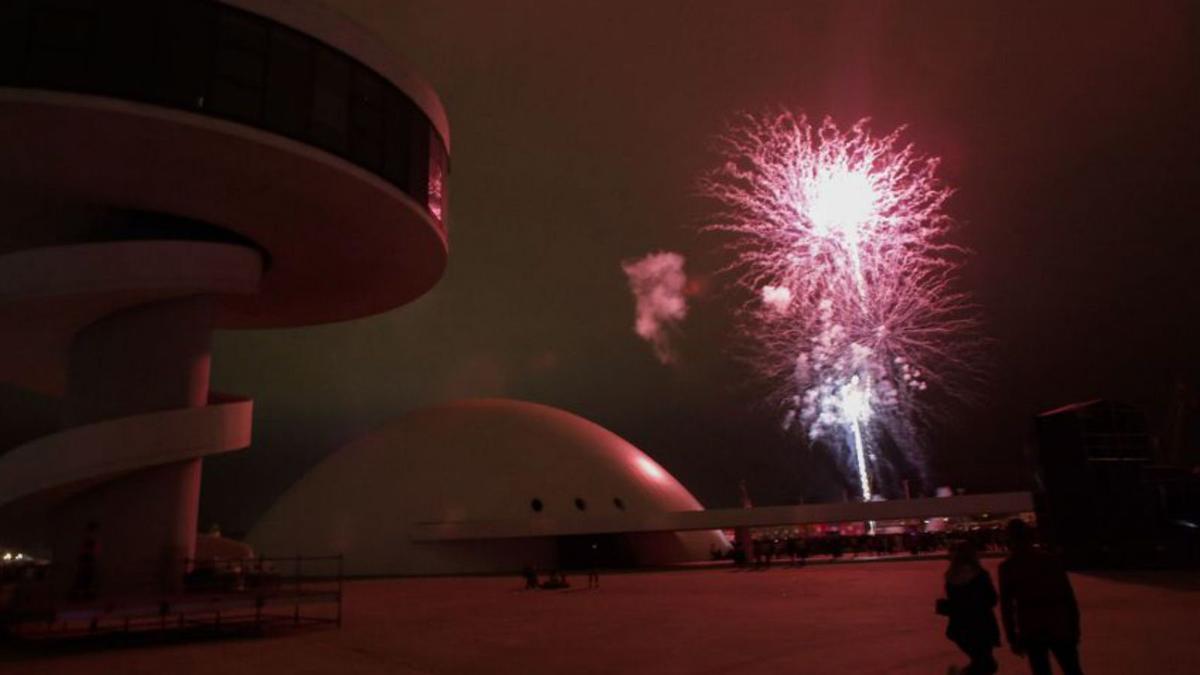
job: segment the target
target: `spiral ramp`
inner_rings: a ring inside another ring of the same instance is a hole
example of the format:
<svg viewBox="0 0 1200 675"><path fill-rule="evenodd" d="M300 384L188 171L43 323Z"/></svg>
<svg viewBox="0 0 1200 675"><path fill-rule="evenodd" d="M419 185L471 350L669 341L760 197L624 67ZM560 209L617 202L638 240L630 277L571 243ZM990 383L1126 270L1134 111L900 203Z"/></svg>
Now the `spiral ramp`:
<svg viewBox="0 0 1200 675"><path fill-rule="evenodd" d="M54 492L60 497L98 482L146 467L161 465L242 449L249 446L251 438L252 399L236 397L211 397L207 406L135 415L67 429L19 446L0 456L0 507L40 494Z"/></svg>
<svg viewBox="0 0 1200 675"><path fill-rule="evenodd" d="M162 591L163 580L179 578L193 544L200 458L249 447L253 401L247 398L208 393L208 343L222 298L255 294L263 271L259 252L241 245L188 241L121 241L30 249L0 256L0 380L20 388L60 397L64 429L0 453L0 514L40 522L53 544L55 559L70 559L86 523L100 521L102 541L120 543L122 575ZM154 473L153 483L160 484L164 474L176 476L165 506L161 489L148 491L138 475ZM80 350L102 366L80 366L76 357ZM180 333L188 333L181 350L170 345ZM188 506L182 510L169 508L171 500ZM170 384L155 392L157 379ZM135 394L116 401L132 386Z"/></svg>

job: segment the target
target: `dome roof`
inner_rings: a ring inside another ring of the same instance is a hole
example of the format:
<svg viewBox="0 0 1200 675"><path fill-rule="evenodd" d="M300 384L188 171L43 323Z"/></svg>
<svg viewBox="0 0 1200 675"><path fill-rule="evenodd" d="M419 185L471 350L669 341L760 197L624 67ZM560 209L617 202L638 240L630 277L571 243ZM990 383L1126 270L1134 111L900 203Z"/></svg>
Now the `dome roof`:
<svg viewBox="0 0 1200 675"><path fill-rule="evenodd" d="M674 477L644 453L615 434L583 418L549 406L503 399L452 402L411 413L330 455L287 491L251 532L250 540L263 555L346 553L348 570L361 573L484 571L496 566L483 563L512 540L485 542L493 545L487 554L478 549L449 561L446 551L463 552L465 544L412 543L408 531L414 523L517 519L574 515L700 510L702 506ZM702 558L715 541L708 532L665 536L702 543ZM415 564L423 549L442 549L424 564Z"/></svg>

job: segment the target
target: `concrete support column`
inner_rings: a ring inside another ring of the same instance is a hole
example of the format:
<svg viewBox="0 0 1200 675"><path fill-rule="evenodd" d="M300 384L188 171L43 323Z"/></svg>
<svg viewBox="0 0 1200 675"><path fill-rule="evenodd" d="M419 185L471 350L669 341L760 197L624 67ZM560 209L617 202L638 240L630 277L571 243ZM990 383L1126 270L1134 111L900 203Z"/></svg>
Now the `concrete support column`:
<svg viewBox="0 0 1200 675"><path fill-rule="evenodd" d="M181 591L187 562L194 554L202 460L196 459L138 470L69 497L55 509L51 522L57 587L66 594L78 579L80 554L89 536L95 543L94 587L97 597L168 593ZM115 313L90 325L76 335L71 346L63 420L65 428L151 412L202 406L207 403L215 306L212 298L200 296L149 304Z"/></svg>

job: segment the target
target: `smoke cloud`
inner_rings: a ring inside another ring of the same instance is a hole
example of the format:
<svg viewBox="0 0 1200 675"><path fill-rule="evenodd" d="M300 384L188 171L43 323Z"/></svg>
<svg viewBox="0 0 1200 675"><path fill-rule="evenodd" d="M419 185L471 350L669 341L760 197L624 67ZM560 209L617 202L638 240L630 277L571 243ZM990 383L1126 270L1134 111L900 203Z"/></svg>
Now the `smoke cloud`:
<svg viewBox="0 0 1200 675"><path fill-rule="evenodd" d="M784 286L777 286L767 285L762 287L761 292L762 300L763 304L780 314L786 314L791 304L792 298L791 290Z"/></svg>
<svg viewBox="0 0 1200 675"><path fill-rule="evenodd" d="M677 357L670 343L670 338L687 314L687 305L685 294L687 279L684 269L685 258L681 254L672 252L658 252L649 254L639 259L622 263L622 268L628 279L636 304L635 332L652 346L657 357L664 365L676 362Z"/></svg>

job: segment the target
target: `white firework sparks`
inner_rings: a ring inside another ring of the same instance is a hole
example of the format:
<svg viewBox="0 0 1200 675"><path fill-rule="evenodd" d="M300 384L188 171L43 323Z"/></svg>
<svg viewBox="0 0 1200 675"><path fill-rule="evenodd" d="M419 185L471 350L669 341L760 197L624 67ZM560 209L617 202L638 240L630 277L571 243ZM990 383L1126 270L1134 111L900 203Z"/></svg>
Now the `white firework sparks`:
<svg viewBox="0 0 1200 675"><path fill-rule="evenodd" d="M878 454L872 450L872 429L882 429L921 466L912 430L929 420L924 393L931 388L954 395L962 379L976 374L978 322L969 299L954 287L964 251L946 240L952 223L942 210L952 191L935 177L938 160L899 142L900 130L878 137L870 135L864 120L843 131L828 119L816 127L803 116L784 113L773 116L742 116L719 141L724 165L701 179L701 190L723 206L709 228L731 234L732 268L755 299L739 316L760 373L776 386L771 399L783 402L786 421L802 423L810 438L842 450L845 464L854 468L863 499L870 499Z"/></svg>

